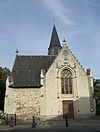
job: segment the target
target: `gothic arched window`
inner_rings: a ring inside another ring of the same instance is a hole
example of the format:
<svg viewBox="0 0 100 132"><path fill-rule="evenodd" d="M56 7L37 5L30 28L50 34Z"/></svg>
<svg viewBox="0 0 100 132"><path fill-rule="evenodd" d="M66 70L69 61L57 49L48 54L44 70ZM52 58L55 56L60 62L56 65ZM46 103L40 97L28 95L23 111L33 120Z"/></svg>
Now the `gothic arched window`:
<svg viewBox="0 0 100 132"><path fill-rule="evenodd" d="M72 94L72 74L68 69L64 69L61 74L61 84L62 94Z"/></svg>

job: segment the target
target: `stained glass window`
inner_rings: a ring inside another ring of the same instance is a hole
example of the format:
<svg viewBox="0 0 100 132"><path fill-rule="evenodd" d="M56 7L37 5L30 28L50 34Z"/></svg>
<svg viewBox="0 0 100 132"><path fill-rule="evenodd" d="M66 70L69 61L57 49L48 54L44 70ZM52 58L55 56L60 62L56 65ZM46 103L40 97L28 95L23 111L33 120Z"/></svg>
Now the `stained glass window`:
<svg viewBox="0 0 100 132"><path fill-rule="evenodd" d="M72 94L72 74L68 69L64 69L61 74L61 84L62 94Z"/></svg>

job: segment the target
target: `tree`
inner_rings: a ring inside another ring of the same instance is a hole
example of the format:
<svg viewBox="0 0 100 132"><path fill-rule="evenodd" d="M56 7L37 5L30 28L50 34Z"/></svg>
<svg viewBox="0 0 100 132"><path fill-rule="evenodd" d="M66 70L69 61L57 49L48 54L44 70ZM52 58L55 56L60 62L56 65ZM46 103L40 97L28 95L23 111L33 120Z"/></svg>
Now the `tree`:
<svg viewBox="0 0 100 132"><path fill-rule="evenodd" d="M10 74L10 70L8 68L4 67L5 68L0 67L0 110L4 110L4 99L5 95L6 83L7 76L11 75Z"/></svg>
<svg viewBox="0 0 100 132"><path fill-rule="evenodd" d="M94 82L94 96L96 99L100 99L100 79L95 79Z"/></svg>
<svg viewBox="0 0 100 132"><path fill-rule="evenodd" d="M100 79L94 79L94 84L93 82L94 86L94 97L96 101L96 113L100 115Z"/></svg>

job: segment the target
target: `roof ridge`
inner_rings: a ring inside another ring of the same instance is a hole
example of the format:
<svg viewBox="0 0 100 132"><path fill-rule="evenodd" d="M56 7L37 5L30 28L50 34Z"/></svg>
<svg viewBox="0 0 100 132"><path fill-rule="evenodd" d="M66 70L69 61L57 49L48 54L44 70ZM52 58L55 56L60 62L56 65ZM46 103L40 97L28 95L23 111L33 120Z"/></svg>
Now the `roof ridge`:
<svg viewBox="0 0 100 132"><path fill-rule="evenodd" d="M16 55L19 56L58 56L56 55Z"/></svg>

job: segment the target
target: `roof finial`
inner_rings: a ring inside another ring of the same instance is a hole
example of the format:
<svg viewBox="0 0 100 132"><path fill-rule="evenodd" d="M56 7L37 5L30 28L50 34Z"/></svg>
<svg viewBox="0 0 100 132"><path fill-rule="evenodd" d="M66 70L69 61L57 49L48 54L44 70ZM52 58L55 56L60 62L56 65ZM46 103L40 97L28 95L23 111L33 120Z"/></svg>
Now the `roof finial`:
<svg viewBox="0 0 100 132"><path fill-rule="evenodd" d="M65 38L64 37L63 41L65 44L67 42Z"/></svg>
<svg viewBox="0 0 100 132"><path fill-rule="evenodd" d="M19 52L17 48L16 53L17 56Z"/></svg>

